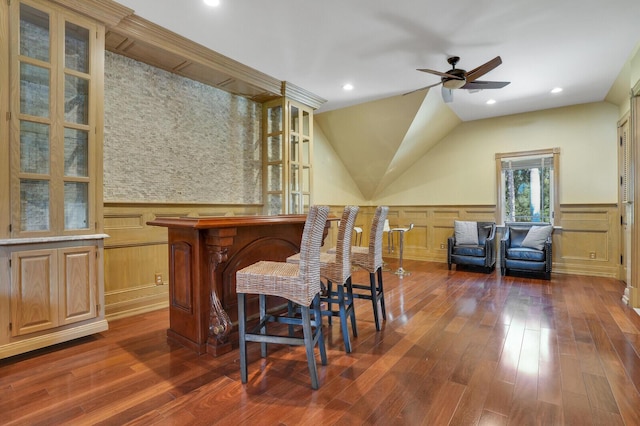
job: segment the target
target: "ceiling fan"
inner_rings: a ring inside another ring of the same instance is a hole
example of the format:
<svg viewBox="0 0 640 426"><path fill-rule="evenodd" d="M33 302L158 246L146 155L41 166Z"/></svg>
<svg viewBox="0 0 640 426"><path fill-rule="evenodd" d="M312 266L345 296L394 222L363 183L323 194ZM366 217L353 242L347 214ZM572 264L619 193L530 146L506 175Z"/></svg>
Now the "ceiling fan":
<svg viewBox="0 0 640 426"><path fill-rule="evenodd" d="M452 90L459 89L466 89L474 91L486 89L499 89L509 84L511 82L485 81L476 80L480 77L494 69L502 63L500 56L496 57L482 65L468 72L462 69L456 68L456 65L460 59L457 55L447 58L447 62L452 66L452 69L446 72L442 72L428 69L417 69L420 71L441 76L441 81L437 83L409 92L412 93L442 84L442 95L445 102L450 102L454 99Z"/></svg>

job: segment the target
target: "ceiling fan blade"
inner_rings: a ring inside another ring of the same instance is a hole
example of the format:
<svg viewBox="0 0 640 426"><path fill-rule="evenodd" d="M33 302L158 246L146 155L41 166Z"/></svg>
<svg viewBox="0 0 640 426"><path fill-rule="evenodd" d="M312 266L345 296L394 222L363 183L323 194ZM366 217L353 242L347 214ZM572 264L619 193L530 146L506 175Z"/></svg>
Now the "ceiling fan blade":
<svg viewBox="0 0 640 426"><path fill-rule="evenodd" d="M472 82L468 82L460 88L465 89L473 89L477 90L488 89L497 89L502 88L511 83L509 82L485 81L479 81L477 80Z"/></svg>
<svg viewBox="0 0 640 426"><path fill-rule="evenodd" d="M466 73L466 78L467 82L472 82L478 78L492 70L498 66L502 63L501 57L498 56L480 66Z"/></svg>
<svg viewBox="0 0 640 426"><path fill-rule="evenodd" d="M417 89L403 94L403 96L407 95L420 91L433 87L434 87L441 84L441 82L439 82L434 84L433 84Z"/></svg>
<svg viewBox="0 0 640 426"><path fill-rule="evenodd" d="M418 69L416 70L420 71L433 74L438 75L442 77L459 80L465 79L461 77L456 75L445 73L438 71L427 69Z"/></svg>
<svg viewBox="0 0 640 426"><path fill-rule="evenodd" d="M448 89L443 86L441 91L442 93L442 97L445 103L451 103L453 100L453 91L450 89Z"/></svg>

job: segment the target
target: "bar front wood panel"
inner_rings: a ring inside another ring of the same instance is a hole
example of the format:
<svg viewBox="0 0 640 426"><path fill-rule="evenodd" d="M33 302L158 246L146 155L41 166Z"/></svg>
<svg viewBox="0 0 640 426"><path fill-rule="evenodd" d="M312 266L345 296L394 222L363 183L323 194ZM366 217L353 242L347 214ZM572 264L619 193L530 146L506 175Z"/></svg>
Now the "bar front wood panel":
<svg viewBox="0 0 640 426"><path fill-rule="evenodd" d="M235 290L235 271L261 260L284 261L287 257L299 251L306 215L284 215L280 216L262 216L160 219L148 222L149 225L168 227L169 263L169 284L170 324L167 334L169 339L176 341L199 353L207 352L215 356L228 352L237 340L237 296ZM209 332L211 308L211 290L216 292L223 309L229 316L234 325L228 335L222 336ZM249 297L247 305L248 315L257 314L258 308L257 297ZM272 297L270 308L282 305L283 301Z"/></svg>

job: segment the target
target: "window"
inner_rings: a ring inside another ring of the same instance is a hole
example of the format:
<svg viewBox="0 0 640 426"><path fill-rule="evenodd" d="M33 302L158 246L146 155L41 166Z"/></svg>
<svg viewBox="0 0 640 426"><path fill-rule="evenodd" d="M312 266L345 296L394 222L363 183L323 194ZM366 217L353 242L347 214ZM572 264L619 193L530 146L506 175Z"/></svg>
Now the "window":
<svg viewBox="0 0 640 426"><path fill-rule="evenodd" d="M498 209L502 222L554 222L557 203L558 163L559 149L555 149L514 153L504 153L496 154L496 163L498 174Z"/></svg>

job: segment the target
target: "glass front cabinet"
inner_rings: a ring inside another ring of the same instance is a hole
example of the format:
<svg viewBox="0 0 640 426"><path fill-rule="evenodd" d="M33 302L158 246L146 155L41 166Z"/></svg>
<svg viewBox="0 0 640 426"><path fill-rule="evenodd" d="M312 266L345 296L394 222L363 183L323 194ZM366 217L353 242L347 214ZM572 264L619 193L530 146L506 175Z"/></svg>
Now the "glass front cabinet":
<svg viewBox="0 0 640 426"><path fill-rule="evenodd" d="M103 310L103 241L101 213L102 205L102 118L104 42L104 27L91 19L47 1L7 1L1 4L0 55L1 76L0 101L3 123L0 151L4 173L0 174L0 194L3 206L0 210L0 358L106 329ZM75 324L84 331L74 332Z"/></svg>
<svg viewBox="0 0 640 426"><path fill-rule="evenodd" d="M312 202L312 162L313 147L312 143L313 127L313 109L300 103L286 98L282 98L263 104L263 133L264 147L263 151L264 173L263 177L265 213L270 215L281 214L303 214L307 212Z"/></svg>

